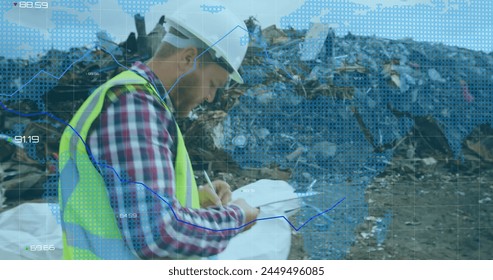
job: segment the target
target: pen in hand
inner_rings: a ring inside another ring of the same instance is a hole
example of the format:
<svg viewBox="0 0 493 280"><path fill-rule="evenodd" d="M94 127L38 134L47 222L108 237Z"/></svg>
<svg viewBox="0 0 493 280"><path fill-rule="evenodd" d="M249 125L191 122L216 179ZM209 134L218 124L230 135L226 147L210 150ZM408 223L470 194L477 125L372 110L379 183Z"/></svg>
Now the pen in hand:
<svg viewBox="0 0 493 280"><path fill-rule="evenodd" d="M216 192L216 190L209 177L206 171L204 169L203 171L204 175L210 188L214 191L215 194Z"/></svg>

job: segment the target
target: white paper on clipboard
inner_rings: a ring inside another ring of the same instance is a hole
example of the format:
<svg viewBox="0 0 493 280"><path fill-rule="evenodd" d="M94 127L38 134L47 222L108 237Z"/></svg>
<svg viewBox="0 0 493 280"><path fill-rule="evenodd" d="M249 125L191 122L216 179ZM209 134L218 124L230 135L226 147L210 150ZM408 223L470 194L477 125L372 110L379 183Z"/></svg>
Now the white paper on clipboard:
<svg viewBox="0 0 493 280"><path fill-rule="evenodd" d="M287 259L291 245L291 232L293 229L289 223L282 218L274 218L276 219L258 220L252 228L235 236L223 252L214 257L214 259L226 260L243 259L278 260ZM260 207L260 213L257 219L292 215L295 211L288 211L294 209L299 209L300 205L299 199L292 186L283 181L275 180L261 180L245 186L234 191L232 196L233 200L241 198L245 199L251 206L256 207L260 205L266 205Z"/></svg>

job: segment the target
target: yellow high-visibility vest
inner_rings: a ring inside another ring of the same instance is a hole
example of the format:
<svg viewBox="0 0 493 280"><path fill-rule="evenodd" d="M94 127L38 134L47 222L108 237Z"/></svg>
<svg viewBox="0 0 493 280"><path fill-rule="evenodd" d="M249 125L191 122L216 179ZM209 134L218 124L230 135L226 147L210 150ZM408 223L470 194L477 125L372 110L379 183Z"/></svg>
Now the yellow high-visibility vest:
<svg viewBox="0 0 493 280"><path fill-rule="evenodd" d="M169 110L165 103L160 99L156 90L151 84L141 76L132 71L125 71L116 76L95 90L79 109L62 135L59 150L59 172L60 176L58 189L63 231L63 259L133 259L137 258L126 245L118 227L115 215L118 215L111 206L105 182L98 170L106 167L100 166L92 160L86 149L88 133L91 126L101 113L106 96L113 102L117 97L107 94L109 89L118 85L137 84L146 86L151 94L159 100L165 110ZM182 206L192 208L199 208L199 201L198 192L189 157L180 130L177 125L177 153L174 166L176 189L176 197Z"/></svg>

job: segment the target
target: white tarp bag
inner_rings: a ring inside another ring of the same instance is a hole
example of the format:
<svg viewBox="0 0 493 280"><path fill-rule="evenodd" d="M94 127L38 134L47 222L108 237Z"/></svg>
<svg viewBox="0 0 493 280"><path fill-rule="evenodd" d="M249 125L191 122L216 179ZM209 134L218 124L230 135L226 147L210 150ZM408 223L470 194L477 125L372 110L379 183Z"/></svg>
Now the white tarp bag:
<svg viewBox="0 0 493 280"><path fill-rule="evenodd" d="M299 201L291 186L284 181L260 180L233 191L233 199L243 198L251 205L255 207L260 206L260 214L257 223L249 230L239 234L231 240L226 250L210 259L232 260L241 259L287 259L291 244L291 227L283 217L291 216L299 207ZM0 214L0 259L18 260L23 259L40 259L49 260L62 258L62 234L61 225L57 223L56 218L51 209L55 204L51 205L46 203L25 203ZM279 218L269 219L273 217Z"/></svg>
<svg viewBox="0 0 493 280"><path fill-rule="evenodd" d="M49 260L62 258L62 230L51 210L50 205L46 203L24 203L12 209L10 209L0 214L0 259L18 260L27 259L40 259Z"/></svg>

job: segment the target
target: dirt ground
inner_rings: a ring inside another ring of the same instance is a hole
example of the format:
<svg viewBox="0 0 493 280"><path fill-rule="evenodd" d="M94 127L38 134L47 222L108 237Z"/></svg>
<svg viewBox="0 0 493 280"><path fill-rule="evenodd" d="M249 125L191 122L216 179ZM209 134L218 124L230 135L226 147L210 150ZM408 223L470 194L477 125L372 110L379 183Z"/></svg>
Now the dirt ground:
<svg viewBox="0 0 493 280"><path fill-rule="evenodd" d="M404 260L427 259L443 259L447 260L458 259L493 259L493 163L471 154L464 145L465 162L450 160L451 155L427 145L430 139L425 136L417 142L416 155L411 159L404 157L405 151L397 152L391 163L366 189L366 200L369 214L355 232L356 239L345 259L391 259ZM302 233L298 233L293 236L292 248L289 259L308 259L307 255L304 251ZM391 219L384 232L385 236L383 240L378 226L387 213L390 213ZM425 164L421 158L432 157L438 162L429 165ZM475 138L473 134L469 139ZM488 127L488 133L492 132Z"/></svg>
<svg viewBox="0 0 493 280"><path fill-rule="evenodd" d="M459 168L458 172L449 172L438 166L438 170L422 175L417 181L391 173L375 179L374 183L368 187L366 195L369 206L369 215L364 224L357 229L357 239L350 252L347 256L348 259L493 259L493 205L491 198L493 191L493 172L490 168L481 170L481 174L471 174L466 170ZM378 245L372 229L375 224L375 217L382 217L389 209L393 215L392 220L387 230L387 237L382 244Z"/></svg>
<svg viewBox="0 0 493 280"><path fill-rule="evenodd" d="M366 200L369 206L369 216L365 218L365 222L356 229L356 239L346 259L396 259L400 260L429 259L493 259L493 203L492 199L493 189L493 170L490 164L487 168L481 169L481 174L474 174L459 168L458 172L451 172L443 165L415 180L392 171L391 168L373 181L366 191ZM289 259L307 259L308 257L303 248L302 232L293 233L292 246ZM375 228L378 218L382 218L389 210L392 214L392 218L387 230L385 239L382 244L378 244Z"/></svg>

